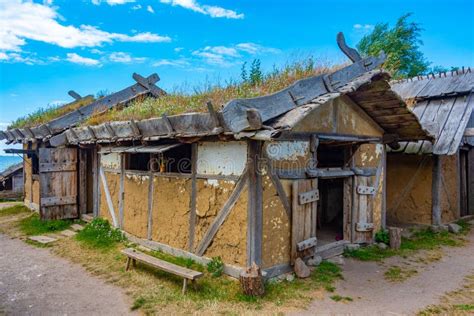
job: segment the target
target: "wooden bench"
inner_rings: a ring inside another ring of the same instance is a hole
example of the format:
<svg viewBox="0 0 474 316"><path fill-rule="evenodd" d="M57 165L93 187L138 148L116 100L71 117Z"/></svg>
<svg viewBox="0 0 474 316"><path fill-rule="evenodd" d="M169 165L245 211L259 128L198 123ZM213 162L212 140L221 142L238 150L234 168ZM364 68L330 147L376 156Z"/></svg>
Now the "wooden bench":
<svg viewBox="0 0 474 316"><path fill-rule="evenodd" d="M139 261L169 273L174 274L183 278L183 286L182 291L183 295L186 291L188 281L189 279L192 283L195 288L196 285L195 280L203 276L203 273L179 266L174 264L143 253L131 248L128 248L120 251L127 256L126 271L128 271L130 267L130 262L136 267L136 261Z"/></svg>

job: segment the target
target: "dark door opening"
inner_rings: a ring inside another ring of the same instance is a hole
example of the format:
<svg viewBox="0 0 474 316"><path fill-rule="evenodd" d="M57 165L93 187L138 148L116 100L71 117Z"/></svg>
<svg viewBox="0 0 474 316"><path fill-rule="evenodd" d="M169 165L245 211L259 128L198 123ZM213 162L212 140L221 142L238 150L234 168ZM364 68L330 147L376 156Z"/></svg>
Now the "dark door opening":
<svg viewBox="0 0 474 316"><path fill-rule="evenodd" d="M331 243L344 239L344 231L343 227L344 221L344 207L343 203L344 189L344 178L336 178L332 179L318 179L318 186L320 197L318 202L317 215L317 231L318 246L319 246Z"/></svg>

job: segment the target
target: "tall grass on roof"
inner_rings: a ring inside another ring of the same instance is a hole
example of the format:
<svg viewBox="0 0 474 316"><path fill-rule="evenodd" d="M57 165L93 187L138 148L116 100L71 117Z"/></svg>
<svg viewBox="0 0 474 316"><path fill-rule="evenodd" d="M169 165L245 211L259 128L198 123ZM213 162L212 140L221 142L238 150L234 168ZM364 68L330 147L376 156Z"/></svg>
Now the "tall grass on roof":
<svg viewBox="0 0 474 316"><path fill-rule="evenodd" d="M114 108L108 111L96 114L84 122L84 125L95 125L109 121L139 120L156 117L160 117L164 114L171 115L189 112L203 112L207 111L206 103L210 100L216 109L220 108L229 101L236 98L248 98L270 94L285 88L300 79L316 75L325 74L336 68L324 60L315 61L312 57L285 64L281 69L274 66L272 70L266 73L261 72L259 60L254 60L248 69L245 63L242 68L240 80L232 79L224 85L218 84L212 85L208 83L194 88L192 93L186 93L179 89L157 99L149 97L137 99L124 108Z"/></svg>
<svg viewBox="0 0 474 316"><path fill-rule="evenodd" d="M12 122L8 127L9 129L14 128L34 127L48 122L59 117L90 103L91 103L95 100L92 96L88 96L76 101L63 105L49 105L45 107L40 108L34 112L27 115L19 118Z"/></svg>

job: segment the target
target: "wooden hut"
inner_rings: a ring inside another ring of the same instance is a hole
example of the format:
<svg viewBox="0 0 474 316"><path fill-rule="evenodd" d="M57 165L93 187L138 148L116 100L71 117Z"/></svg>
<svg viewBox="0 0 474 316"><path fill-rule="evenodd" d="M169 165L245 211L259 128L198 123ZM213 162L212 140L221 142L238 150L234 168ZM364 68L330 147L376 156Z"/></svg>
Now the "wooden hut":
<svg viewBox="0 0 474 316"><path fill-rule="evenodd" d="M19 163L11 166L6 169L0 173L0 198L18 198L22 196L24 187L23 174L23 163Z"/></svg>
<svg viewBox="0 0 474 316"><path fill-rule="evenodd" d="M296 257L306 258L315 254L327 257L341 253L347 243L372 243L374 232L384 226L385 158L385 144L400 141L429 139L416 116L409 111L405 103L389 86L389 74L377 68L384 62L384 56L361 58L355 50L348 49L341 40L340 46L353 63L332 73L303 79L274 94L255 98L230 100L220 111L208 104L208 113L189 113L137 121L131 120L72 128L50 138L48 150L70 163L76 152L90 152L90 169L79 166L78 183L79 200L75 202L56 190L55 201L65 201L98 217L108 218L115 226L124 230L132 241L173 254L192 258L203 263L219 255L226 264L225 273L237 277L240 269L254 262L263 267L267 277L289 271ZM90 192L92 204L82 203L81 192ZM71 171L67 169L54 172L63 173ZM61 215L53 210L55 218Z"/></svg>
<svg viewBox="0 0 474 316"><path fill-rule="evenodd" d="M422 141L402 142L389 152L387 162L387 219L390 224L425 224L440 225L457 219L466 215L474 215L474 118L473 114L474 100L473 94L474 75L469 68L456 71L392 82L392 88L410 105L413 112L427 131L435 137L433 141Z"/></svg>

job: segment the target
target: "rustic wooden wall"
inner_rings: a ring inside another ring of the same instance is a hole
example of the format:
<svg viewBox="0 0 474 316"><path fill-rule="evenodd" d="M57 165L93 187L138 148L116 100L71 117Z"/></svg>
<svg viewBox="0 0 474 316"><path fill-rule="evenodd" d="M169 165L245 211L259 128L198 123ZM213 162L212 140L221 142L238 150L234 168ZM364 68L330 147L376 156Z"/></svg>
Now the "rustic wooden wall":
<svg viewBox="0 0 474 316"><path fill-rule="evenodd" d="M23 164L25 172L24 181L24 193L25 191L24 201L25 205L31 209L39 211L40 199L40 194L39 179L37 175L32 175L32 159L24 155L24 162ZM28 149L28 145L24 144L22 149ZM33 144L32 149L36 149L37 148L36 144Z"/></svg>

